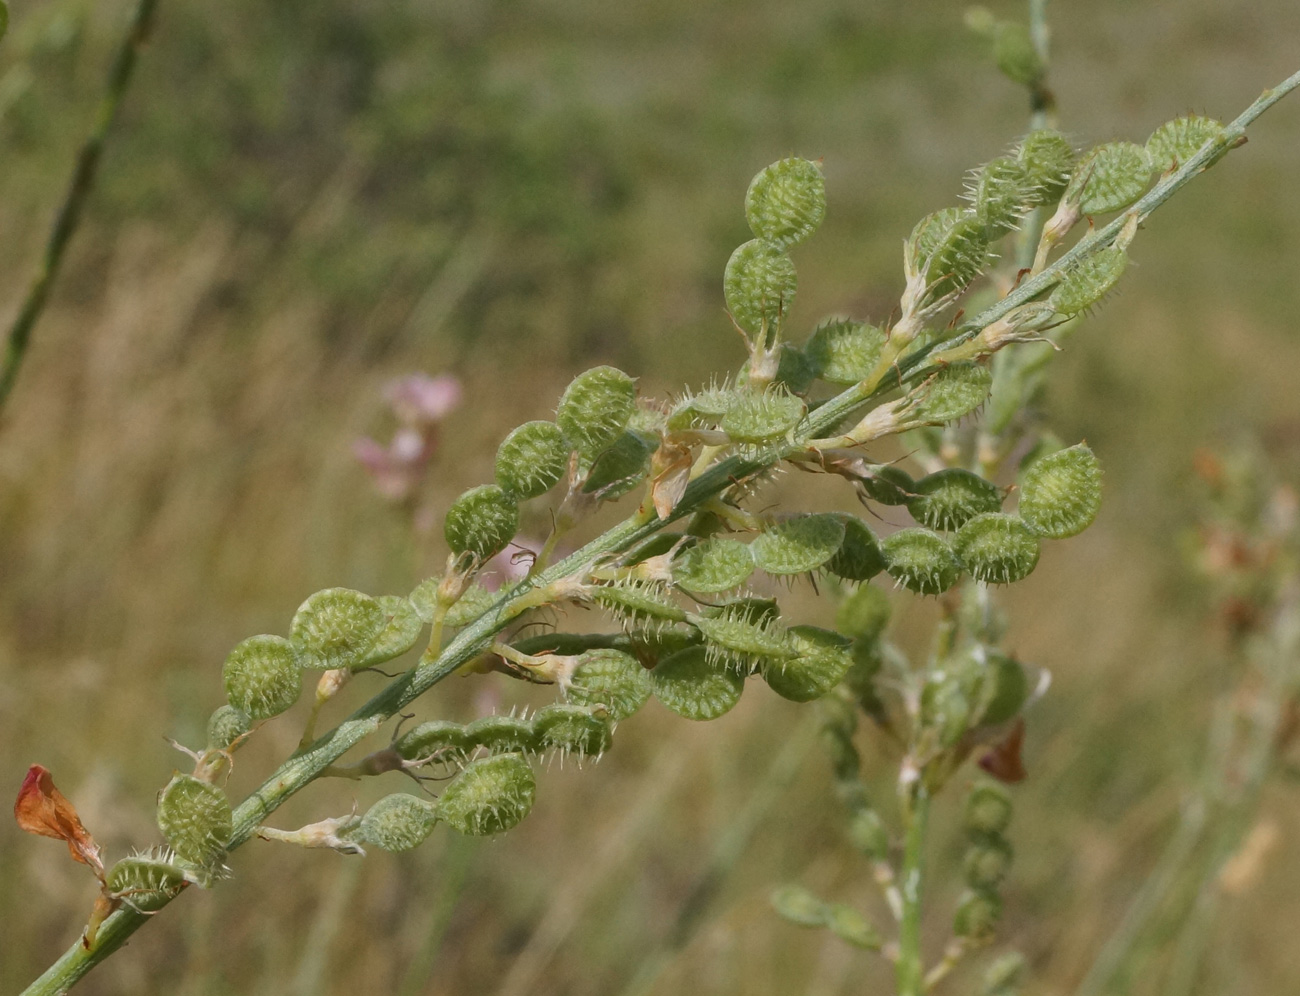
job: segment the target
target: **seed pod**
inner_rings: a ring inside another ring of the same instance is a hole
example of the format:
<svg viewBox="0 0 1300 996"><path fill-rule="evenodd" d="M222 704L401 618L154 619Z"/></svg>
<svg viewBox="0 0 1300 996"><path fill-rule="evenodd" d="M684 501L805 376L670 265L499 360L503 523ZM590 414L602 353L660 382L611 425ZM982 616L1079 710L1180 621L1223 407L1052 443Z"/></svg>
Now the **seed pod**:
<svg viewBox="0 0 1300 996"><path fill-rule="evenodd" d="M796 295L797 281L793 262L780 246L760 238L745 243L736 249L727 263L724 275L724 294L727 307L736 325L760 342L770 345L777 338L784 316L788 314Z"/></svg>
<svg viewBox="0 0 1300 996"><path fill-rule="evenodd" d="M782 343L780 350L774 384L796 395L805 395L812 386L818 375L817 369L807 355L801 350L788 343ZM740 377L748 377L748 360L742 367Z"/></svg>
<svg viewBox="0 0 1300 996"><path fill-rule="evenodd" d="M982 513L999 511L1001 504L1001 492L994 484L975 474L960 468L946 468L917 481L913 489L917 495L908 502L908 511L918 523L935 530L955 531L975 516Z"/></svg>
<svg viewBox="0 0 1300 996"><path fill-rule="evenodd" d="M741 395L748 392L724 386L707 389L698 393L686 395L676 402L667 419L667 427L671 432L719 425L720 420Z"/></svg>
<svg viewBox="0 0 1300 996"><path fill-rule="evenodd" d="M816 329L805 346L805 351L819 378L833 384L842 385L855 384L869 377L875 370L880 360L885 340L884 332L879 328L863 322L844 319L835 319L823 323Z"/></svg>
<svg viewBox="0 0 1300 996"><path fill-rule="evenodd" d="M591 494L598 494L602 500L614 500L630 492L643 482L649 471L651 458L658 442L638 432L626 431L594 461L583 485L583 492Z"/></svg>
<svg viewBox="0 0 1300 996"><path fill-rule="evenodd" d="M479 486L463 493L448 509L444 524L444 535L451 550L457 554L471 554L480 562L486 561L506 547L519 529L518 507L514 499L496 484Z"/></svg>
<svg viewBox="0 0 1300 996"><path fill-rule="evenodd" d="M711 594L731 590L743 584L753 572L755 565L747 545L737 540L719 537L714 537L688 548L672 562L673 582L689 592L696 594Z"/></svg>
<svg viewBox="0 0 1300 996"><path fill-rule="evenodd" d="M784 919L799 926L810 927L820 927L826 924L828 913L828 905L804 887L796 885L785 885L774 890L769 898L775 912Z"/></svg>
<svg viewBox="0 0 1300 996"><path fill-rule="evenodd" d="M863 913L848 904L837 903L828 905L826 912L826 926L842 940L856 947L868 950L879 950L883 944L883 939L879 932Z"/></svg>
<svg viewBox="0 0 1300 996"><path fill-rule="evenodd" d="M1009 791L999 783L989 780L981 780L974 785L966 800L964 821L967 832L973 834L995 835L1004 832L1010 822L1012 814L1012 802Z"/></svg>
<svg viewBox="0 0 1300 996"><path fill-rule="evenodd" d="M878 813L869 807L859 807L854 811L849 824L849 837L854 846L867 857L877 861L886 860L889 852L889 838L888 833Z"/></svg>
<svg viewBox="0 0 1300 996"><path fill-rule="evenodd" d="M535 752L541 748L532 723L522 718L506 715L489 715L474 721L463 728L467 742L474 747L481 747L493 755Z"/></svg>
<svg viewBox="0 0 1300 996"><path fill-rule="evenodd" d="M867 497L883 505L896 506L906 504L914 492L915 482L907 472L894 465L877 465L871 469L871 474L862 480L860 486Z"/></svg>
<svg viewBox="0 0 1300 996"><path fill-rule="evenodd" d="M752 180L745 197L745 214L750 227L756 236L782 248L801 243L811 236L824 220L826 209L826 200L824 179L819 164L802 158L788 158L776 162L761 170Z"/></svg>
<svg viewBox="0 0 1300 996"><path fill-rule="evenodd" d="M496 483L507 493L519 501L535 498L550 490L563 476L567 468L570 449L562 431L556 423L547 421L530 421L512 430L499 446L496 456L495 469Z"/></svg>
<svg viewBox="0 0 1300 996"><path fill-rule="evenodd" d="M1013 856L1011 845L1002 836L986 834L974 839L963 860L963 872L966 883L973 889L993 889L1002 882L1010 868Z"/></svg>
<svg viewBox="0 0 1300 996"><path fill-rule="evenodd" d="M1056 202L1063 192L1073 167L1074 152L1068 141L1059 132L1052 129L1039 129L1028 134L1022 141L1017 151L1017 158L1031 187L1031 206L1045 206Z"/></svg>
<svg viewBox="0 0 1300 996"><path fill-rule="evenodd" d="M877 538L868 525L856 516L845 514L836 514L844 526L844 538L838 550L826 565L828 570L836 576L849 581L867 581L885 569L885 560Z"/></svg>
<svg viewBox="0 0 1300 996"><path fill-rule="evenodd" d="M1011 656L987 650L977 720L981 725L994 726L1005 722L1017 715L1028 698L1029 685L1024 667Z"/></svg>
<svg viewBox="0 0 1300 996"><path fill-rule="evenodd" d="M360 592L344 588L332 588L313 593L298 609L291 624L290 641L297 656L299 665L304 668L330 670L363 666L366 654L388 621L378 600Z"/></svg>
<svg viewBox="0 0 1300 996"><path fill-rule="evenodd" d="M222 861L233 830L232 810L224 792L216 786L189 775L176 774L160 794L157 809L157 822L167 842L181 859L209 873Z"/></svg>
<svg viewBox="0 0 1300 996"><path fill-rule="evenodd" d="M660 661L650 675L655 697L672 711L685 718L699 721L714 719L726 713L738 702L744 687L744 679L732 671L715 667L709 662L703 647L696 646L686 648Z"/></svg>
<svg viewBox="0 0 1300 996"><path fill-rule="evenodd" d="M1215 119L1198 115L1189 115L1171 120L1158 128L1147 140L1145 149L1155 170L1163 173L1179 167L1194 155L1209 141L1220 138L1224 131L1223 125Z"/></svg>
<svg viewBox="0 0 1300 996"><path fill-rule="evenodd" d="M968 197L975 217L982 228L982 235L988 243L996 242L1015 229L1032 200L1034 189L1019 160L1007 157L1001 157L991 161L974 173L970 184Z"/></svg>
<svg viewBox="0 0 1300 996"><path fill-rule="evenodd" d="M862 710L874 719L883 724L886 718L886 708L876 684L876 678L883 666L886 656L898 652L887 644L874 640L855 639L850 649L853 663L842 682L857 701Z"/></svg>
<svg viewBox="0 0 1300 996"><path fill-rule="evenodd" d="M884 539L881 546L887 561L887 571L899 584L919 594L936 595L948 590L961 576L961 564L947 543L937 534L922 528L910 528L897 531Z"/></svg>
<svg viewBox="0 0 1300 996"><path fill-rule="evenodd" d="M909 419L934 424L943 424L957 420L979 408L988 397L992 386L992 371L986 366L968 360L945 366L925 381L920 387L916 405L908 414Z"/></svg>
<svg viewBox="0 0 1300 996"><path fill-rule="evenodd" d="M290 641L280 637L264 635L247 638L232 649L223 666L223 682L229 703L252 719L266 719L284 712L296 702L301 690L301 672Z"/></svg>
<svg viewBox="0 0 1300 996"><path fill-rule="evenodd" d="M944 209L927 216L915 227L908 240L908 252L917 271L925 274L930 295L935 298L945 296L965 288L981 271L988 253L988 246L981 223L971 212L956 207Z"/></svg>
<svg viewBox="0 0 1300 996"><path fill-rule="evenodd" d="M946 748L954 746L965 734L971 726L972 712L970 697L962 681L956 675L946 674L926 683L922 695L922 720L925 726L937 733L940 745Z"/></svg>
<svg viewBox="0 0 1300 996"><path fill-rule="evenodd" d="M1152 171L1152 163L1144 148L1130 142L1112 142L1095 147L1080 160L1066 189L1064 197L1069 203L1075 204L1082 215L1093 215L1120 210L1137 200L1147 187Z"/></svg>
<svg viewBox="0 0 1300 996"><path fill-rule="evenodd" d="M465 726L446 720L433 720L420 724L396 740L393 745L394 750L405 760L413 761L434 758L452 764L462 764L479 744L469 735Z"/></svg>
<svg viewBox="0 0 1300 996"><path fill-rule="evenodd" d="M1048 299L1048 304L1061 315L1072 316L1083 312L1103 298L1116 284L1125 270L1128 259L1126 252L1114 245L1099 250L1086 258L1068 271Z"/></svg>
<svg viewBox="0 0 1300 996"><path fill-rule="evenodd" d="M590 591L592 600L615 614L625 625L664 622L685 622L688 614L673 600L662 584L653 582L625 581L593 587Z"/></svg>
<svg viewBox="0 0 1300 996"><path fill-rule="evenodd" d="M416 643L423 629L424 623L412 602L405 596L388 595L377 597L386 619L386 623L367 652L362 666L374 666L396 658L409 651Z"/></svg>
<svg viewBox="0 0 1300 996"><path fill-rule="evenodd" d="M981 990L981 996L1014 996L1025 967L1025 959L1020 953L1012 951L998 956L987 968L984 975Z"/></svg>
<svg viewBox="0 0 1300 996"><path fill-rule="evenodd" d="M773 575L794 575L814 570L825 564L836 554L843 543L845 535L845 524L835 514L805 514L790 518L767 529L752 541L749 548L758 567Z"/></svg>
<svg viewBox="0 0 1300 996"><path fill-rule="evenodd" d="M1019 514L1028 526L1040 536L1055 539L1071 537L1083 531L1093 522L1100 508L1101 494L1100 465L1092 451L1083 443L1034 460L1020 475Z"/></svg>
<svg viewBox="0 0 1300 996"><path fill-rule="evenodd" d="M1001 21L996 24L994 36L994 55L997 66L1012 81L1024 86L1032 87L1043 77L1044 67L1027 27L1017 22Z"/></svg>
<svg viewBox="0 0 1300 996"><path fill-rule="evenodd" d="M844 678L853 662L847 650L850 641L836 633L810 626L791 627L788 636L797 656L770 660L762 669L763 677L775 693L791 701L804 702L820 698L837 685Z"/></svg>
<svg viewBox="0 0 1300 996"><path fill-rule="evenodd" d="M790 434L801 422L806 412L806 406L800 398L778 389L771 389L761 392L754 391L738 392L731 405L721 419L720 428L736 443L761 444L781 440Z"/></svg>
<svg viewBox="0 0 1300 996"><path fill-rule="evenodd" d="M975 941L987 940L993 935L1001 913L1001 901L997 894L990 891L968 890L961 895L954 918L954 932L957 936Z"/></svg>
<svg viewBox="0 0 1300 996"><path fill-rule="evenodd" d="M526 817L534 803L536 788L535 778L528 762L520 754L503 754L474 761L449 784L436 803L437 816L462 834L477 836L490 835L511 829Z"/></svg>
<svg viewBox="0 0 1300 996"><path fill-rule="evenodd" d="M836 611L836 629L845 635L868 643L876 641L887 626L891 613L891 604L886 594L878 588L863 583L841 602Z"/></svg>
<svg viewBox="0 0 1300 996"><path fill-rule="evenodd" d="M580 655L566 691L567 698L575 704L604 709L610 721L617 722L630 716L642 707L651 693L651 679L645 668L630 654L611 649L597 649Z"/></svg>
<svg viewBox="0 0 1300 996"><path fill-rule="evenodd" d="M379 800L363 815L356 835L363 841L390 852L401 853L415 848L431 834L438 819L437 808L434 804L410 794L394 793Z"/></svg>
<svg viewBox="0 0 1300 996"><path fill-rule="evenodd" d="M609 722L593 713L590 708L579 705L552 704L538 711L534 718L533 723L541 750L553 750L565 755L572 754L581 757L598 757L608 749L613 741Z"/></svg>
<svg viewBox="0 0 1300 996"><path fill-rule="evenodd" d="M106 889L112 894L121 898L125 905L137 912L148 913L160 909L183 889L187 883L184 870L174 864L169 853L163 849L152 849L146 852L132 855L120 860L108 870L105 880Z"/></svg>
<svg viewBox="0 0 1300 996"><path fill-rule="evenodd" d="M207 745L210 750L226 750L239 738L248 733L251 725L249 716L232 705L227 704L219 707L211 714L207 726Z"/></svg>
<svg viewBox="0 0 1300 996"><path fill-rule="evenodd" d="M599 366L577 376L566 389L558 405L556 421L568 443L584 457L591 460L616 441L626 428L636 408L636 388L632 377L611 366Z"/></svg>
<svg viewBox="0 0 1300 996"><path fill-rule="evenodd" d="M1000 513L984 513L973 518L960 528L953 540L953 549L969 573L978 580L990 584L1009 584L1021 580L1034 570L1039 558L1040 545L1037 535L1017 516Z"/></svg>
<svg viewBox="0 0 1300 996"><path fill-rule="evenodd" d="M468 586L457 600L448 609L444 617L444 625L454 627L464 626L475 621L495 604L498 595L482 586L479 582L475 581Z"/></svg>
<svg viewBox="0 0 1300 996"><path fill-rule="evenodd" d="M776 616L762 614L742 602L728 606L719 611L691 617L691 621L705 637L707 656L712 664L733 669L747 675L769 659L783 660L793 656L794 652L787 639L786 631Z"/></svg>

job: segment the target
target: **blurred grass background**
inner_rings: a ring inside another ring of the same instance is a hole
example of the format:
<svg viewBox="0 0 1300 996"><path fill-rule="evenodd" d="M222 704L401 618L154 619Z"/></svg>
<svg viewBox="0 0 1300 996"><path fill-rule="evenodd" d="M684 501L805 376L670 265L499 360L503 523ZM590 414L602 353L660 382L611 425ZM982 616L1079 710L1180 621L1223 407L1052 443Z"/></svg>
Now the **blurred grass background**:
<svg viewBox="0 0 1300 996"><path fill-rule="evenodd" d="M427 493L435 508L488 477L497 440L515 423L547 415L571 375L599 361L623 366L660 394L740 362L722 307L721 266L746 233L740 199L755 170L788 153L824 158L831 212L821 233L797 255L802 286L794 318L806 328L831 311L885 319L901 289L899 244L918 217L955 199L964 169L995 155L1025 128L1024 94L995 73L955 2L700 0L618 5L581 0L165 1L93 199L0 430L0 765L15 790L28 763L45 763L111 855L154 840L153 796L180 760L161 736L199 743L227 648L251 632L282 632L303 596L325 586L403 593L442 563L440 541L413 541L409 519L377 498L349 450L357 435L386 431L381 384L411 370L459 375L468 401L448 422ZM892 993L886 963L776 920L766 906L771 885L795 877L838 899L874 904L867 870L849 851L818 750L802 751L799 709L754 686L732 715L699 727L652 708L620 728L617 749L595 768L546 771L533 816L500 841L434 839L414 854L351 860L253 842L237 854L231 883L185 897L86 981L85 993L618 993L649 963L652 993ZM1057 361L1050 412L1063 439L1087 438L1107 466L1107 503L1093 531L1049 549L1034 578L1009 597L1015 651L1055 671L1053 691L1032 717L1002 938L1030 957L1033 994L1071 991L1157 856L1200 761L1207 710L1225 679L1176 542L1196 512L1188 473L1194 448L1256 431L1284 462L1300 455L1297 261L1300 257L1300 105L1283 104L1255 127L1249 144L1158 212L1136 245L1125 286ZM1081 142L1134 138L1187 110L1228 118L1296 67L1300 8L1287 0L1055 2L1053 81L1065 128ZM118 0L19 3L0 51L0 320L17 309L128 9ZM89 877L61 852L0 823L0 989L18 991L75 938L93 897ZM1220 920L1201 993L1270 994L1292 991L1300 974L1300 860L1286 843ZM672 951L673 922L737 813L765 794L775 799L687 945ZM466 718L485 706L537 700L495 677L442 684L419 714ZM368 804L381 786L319 783L276 815L285 828ZM240 757L230 791L238 798L298 738L297 714L271 724ZM1264 810L1293 839L1300 821L1294 788L1275 787ZM937 885L931 927L938 946L955 888ZM927 610L898 600L901 631L921 633ZM961 844L939 837L935 867L952 867Z"/></svg>

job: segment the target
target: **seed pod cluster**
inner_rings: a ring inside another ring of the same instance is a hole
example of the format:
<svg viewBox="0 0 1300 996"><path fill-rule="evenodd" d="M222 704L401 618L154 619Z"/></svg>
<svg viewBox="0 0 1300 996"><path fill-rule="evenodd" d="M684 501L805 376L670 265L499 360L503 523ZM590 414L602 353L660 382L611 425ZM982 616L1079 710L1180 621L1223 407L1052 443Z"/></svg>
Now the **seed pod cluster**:
<svg viewBox="0 0 1300 996"><path fill-rule="evenodd" d="M998 890L1010 867L1013 855L1012 847L1003 834L1011 817L1011 801L1004 788L989 781L980 781L972 789L966 803L965 818L967 848L963 861L963 874L967 889L960 900L956 914L955 931L959 936L973 940L987 939L995 928L1001 906Z"/></svg>

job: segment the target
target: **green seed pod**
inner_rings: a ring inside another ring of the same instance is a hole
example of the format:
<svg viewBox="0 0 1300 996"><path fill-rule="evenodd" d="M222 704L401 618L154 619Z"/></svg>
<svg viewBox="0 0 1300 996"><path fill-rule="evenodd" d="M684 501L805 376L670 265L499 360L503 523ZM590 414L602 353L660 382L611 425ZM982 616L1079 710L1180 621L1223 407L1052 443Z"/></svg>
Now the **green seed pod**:
<svg viewBox="0 0 1300 996"><path fill-rule="evenodd" d="M987 400L992 386L992 373L989 367L968 360L947 365L926 380L919 389L916 406L907 414L910 419L933 424L942 424L955 421L976 410Z"/></svg>
<svg viewBox="0 0 1300 996"><path fill-rule="evenodd" d="M582 654L579 658L566 691L568 700L579 705L603 708L611 722L617 722L630 716L642 707L651 694L651 681L649 673L632 655L613 649L598 649Z"/></svg>
<svg viewBox="0 0 1300 996"><path fill-rule="evenodd" d="M888 624L892 609L888 596L880 589L863 583L839 604L836 614L836 627L838 631L849 637L870 643L878 640Z"/></svg>
<svg viewBox="0 0 1300 996"><path fill-rule="evenodd" d="M1152 171L1152 163L1144 148L1130 142L1113 142L1095 147L1079 161L1064 195L1067 202L1076 204L1080 213L1086 216L1116 211L1128 206L1140 197L1147 187Z"/></svg>
<svg viewBox="0 0 1300 996"><path fill-rule="evenodd" d="M760 238L745 243L735 250L727 263L724 275L724 294L727 307L737 326L766 345L775 341L784 318L789 312L796 295L797 281L793 262L780 246Z"/></svg>
<svg viewBox="0 0 1300 996"><path fill-rule="evenodd" d="M709 661L703 647L694 646L686 648L660 661L650 674L654 696L670 710L687 719L704 721L714 719L728 712L738 702L744 687L744 679L734 672L713 666Z"/></svg>
<svg viewBox="0 0 1300 996"><path fill-rule="evenodd" d="M535 752L541 748L533 724L527 720L510 715L489 715L474 721L464 727L465 739L474 747L481 747L493 755Z"/></svg>
<svg viewBox="0 0 1300 996"><path fill-rule="evenodd" d="M885 334L880 328L863 322L844 319L835 319L823 323L815 330L805 347L805 351L818 376L829 383L840 385L856 384L872 374L880 361L885 341Z"/></svg>
<svg viewBox="0 0 1300 996"><path fill-rule="evenodd" d="M785 389L792 394L805 395L812 386L818 375L816 367L804 352L788 343L782 343L780 351L774 384ZM739 375L743 378L748 376L748 360Z"/></svg>
<svg viewBox="0 0 1300 996"><path fill-rule="evenodd" d="M946 748L954 746L971 727L972 712L971 701L963 682L955 675L948 674L926 683L922 695L922 719L925 726L937 733L941 745Z"/></svg>
<svg viewBox="0 0 1300 996"><path fill-rule="evenodd" d="M884 539L881 546L887 561L887 571L899 584L919 594L936 595L948 590L961 576L961 564L947 543L935 533L922 528L910 528L897 531Z"/></svg>
<svg viewBox="0 0 1300 996"><path fill-rule="evenodd" d="M983 676L977 720L981 725L994 726L1005 722L1017 715L1027 700L1030 691L1028 679L1023 666L1011 656L988 650Z"/></svg>
<svg viewBox="0 0 1300 996"><path fill-rule="evenodd" d="M860 807L854 811L849 824L849 836L852 843L862 854L875 861L885 860L889 853L889 838L888 833L878 813L869 807Z"/></svg>
<svg viewBox="0 0 1300 996"><path fill-rule="evenodd" d="M424 841L432 832L438 820L437 808L433 803L409 794L395 793L380 799L362 817L357 833L358 839L390 852L399 853L411 850Z"/></svg>
<svg viewBox="0 0 1300 996"><path fill-rule="evenodd" d="M675 403L667 419L667 428L671 431L677 431L714 426L718 425L721 419L741 395L748 392L724 386L706 389L698 393L685 395Z"/></svg>
<svg viewBox="0 0 1300 996"><path fill-rule="evenodd" d="M829 906L804 887L796 885L785 885L774 890L769 899L775 912L784 919L798 926L811 927L820 927L826 924Z"/></svg>
<svg viewBox="0 0 1300 996"><path fill-rule="evenodd" d="M788 158L776 162L761 170L752 181L745 196L745 213L749 226L756 236L782 248L801 243L811 236L824 220L826 209L826 200L824 179L819 164L802 158Z"/></svg>
<svg viewBox="0 0 1300 996"><path fill-rule="evenodd" d="M386 624L387 618L378 600L360 592L344 588L332 588L313 593L298 609L291 624L290 640L301 668L329 670L364 666L366 654Z"/></svg>
<svg viewBox="0 0 1300 996"><path fill-rule="evenodd" d="M975 474L960 468L946 468L917 481L914 488L916 496L908 502L908 510L916 521L932 530L955 531L978 514L998 511L1001 506L1001 492L994 484Z"/></svg>
<svg viewBox="0 0 1300 996"><path fill-rule="evenodd" d="M412 602L405 596L388 595L377 597L386 619L386 623L367 652L362 666L374 666L399 657L414 647L423 629L424 623Z"/></svg>
<svg viewBox="0 0 1300 996"><path fill-rule="evenodd" d="M1114 245L1099 250L1086 258L1067 272L1048 299L1048 304L1061 315L1070 316L1080 314L1101 300L1116 284L1125 270L1128 259L1126 252Z"/></svg>
<svg viewBox="0 0 1300 996"><path fill-rule="evenodd" d="M931 297L941 297L963 289L981 273L988 251L988 244L984 234L984 227L973 213L959 208L947 208L927 216L914 229L908 240L909 253L917 270L925 274Z"/></svg>
<svg viewBox="0 0 1300 996"><path fill-rule="evenodd" d="M831 573L845 580L862 582L872 578L885 568L885 560L877 538L867 524L855 516L844 514L836 515L844 525L844 538L837 552L826 565Z"/></svg>
<svg viewBox="0 0 1300 996"><path fill-rule="evenodd" d="M232 811L224 792L216 786L189 775L176 774L160 794L157 809L157 823L169 845L182 860L210 873L223 859L233 828Z"/></svg>
<svg viewBox="0 0 1300 996"><path fill-rule="evenodd" d="M883 944L883 938L877 929L862 912L846 904L837 903L826 906L826 926L842 940L856 947L868 950L879 950Z"/></svg>
<svg viewBox="0 0 1300 996"><path fill-rule="evenodd" d="M1031 88L1043 77L1044 67L1027 27L1017 22L1001 21L996 24L994 36L994 55L997 66L1011 81Z"/></svg>
<svg viewBox="0 0 1300 996"><path fill-rule="evenodd" d="M775 693L791 701L804 702L820 698L841 682L853 662L847 650L850 641L836 633L810 626L795 626L788 633L797 656L771 660L762 669L763 677Z"/></svg>
<svg viewBox="0 0 1300 996"><path fill-rule="evenodd" d="M231 744L249 732L251 724L248 714L229 704L218 707L211 715L207 725L207 745L210 750L225 750L230 748Z"/></svg>
<svg viewBox="0 0 1300 996"><path fill-rule="evenodd" d="M527 816L534 802L536 790L535 778L528 762L520 754L503 754L474 761L449 784L436 803L437 816L462 834L476 836L496 834L513 828Z"/></svg>
<svg viewBox="0 0 1300 996"><path fill-rule="evenodd" d="M883 505L890 506L905 505L910 499L914 491L915 483L907 472L894 465L877 465L871 469L871 474L862 480L860 486L867 497Z"/></svg>
<svg viewBox="0 0 1300 996"><path fill-rule="evenodd" d="M976 835L997 835L1005 831L1010 822L1012 814L1012 800L1009 792L1002 784L989 780L981 780L974 785L965 803L964 824L968 833Z"/></svg>
<svg viewBox="0 0 1300 996"><path fill-rule="evenodd" d="M248 638L232 649L223 666L223 682L229 703L252 719L266 719L284 712L296 702L301 690L301 672L291 641L275 636L263 635Z"/></svg>
<svg viewBox="0 0 1300 996"><path fill-rule="evenodd" d="M627 426L636 408L636 388L632 377L611 366L600 366L578 375L567 387L558 405L556 421L569 445L587 459L593 459L617 440Z"/></svg>
<svg viewBox="0 0 1300 996"><path fill-rule="evenodd" d="M1001 901L997 894L989 891L968 890L960 897L954 919L954 932L958 937L967 938L973 941L983 941L992 937L1001 914Z"/></svg>
<svg viewBox="0 0 1300 996"><path fill-rule="evenodd" d="M590 590L592 600L613 613L626 625L660 622L685 622L688 615L672 598L661 583L640 581L626 581L597 586Z"/></svg>
<svg viewBox="0 0 1300 996"><path fill-rule="evenodd" d="M953 549L969 573L978 580L990 584L1009 584L1023 579L1032 572L1039 559L1040 545L1037 535L1017 516L993 512L975 516L959 529L953 540Z"/></svg>
<svg viewBox="0 0 1300 996"><path fill-rule="evenodd" d="M657 445L657 441L653 441L639 432L626 431L613 444L596 458L588 473L582 489L585 493L597 494L604 500L614 500L632 491L642 483L649 472L651 457Z"/></svg>
<svg viewBox="0 0 1300 996"><path fill-rule="evenodd" d="M984 239L990 243L996 242L1015 229L1030 204L1034 194L1034 188L1020 161L1006 156L991 161L973 174L969 189L969 198L975 218L981 226Z"/></svg>
<svg viewBox="0 0 1300 996"><path fill-rule="evenodd" d="M973 889L993 889L1002 882L1010 868L1013 857L1011 845L999 835L983 835L973 841L963 860L963 872L966 883Z"/></svg>
<svg viewBox="0 0 1300 996"><path fill-rule="evenodd" d="M444 524L444 535L451 550L457 554L471 554L480 562L488 560L507 546L519 529L518 507L514 499L496 484L479 486L463 493L448 509Z"/></svg>
<svg viewBox="0 0 1300 996"><path fill-rule="evenodd" d="M1101 476L1099 462L1091 450L1082 443L1037 459L1020 474L1019 515L1036 534L1047 538L1060 539L1077 535L1093 522L1100 508L1101 496Z"/></svg>
<svg viewBox="0 0 1300 996"><path fill-rule="evenodd" d="M807 411L803 399L779 389L770 389L760 393L753 391L738 392L733 402L721 420L720 427L734 443L763 444L785 439L799 424Z"/></svg>
<svg viewBox="0 0 1300 996"><path fill-rule="evenodd" d="M1059 132L1052 129L1041 129L1029 133L1022 141L1017 151L1017 156L1032 191L1030 202L1031 206L1045 206L1056 202L1063 192L1074 165L1074 152L1068 141Z"/></svg>
<svg viewBox="0 0 1300 996"><path fill-rule="evenodd" d="M1189 115L1172 120L1159 127L1147 140L1145 148L1154 169L1162 173L1175 169L1185 163L1203 147L1206 142L1220 138L1224 131L1223 125L1214 119L1198 115Z"/></svg>
<svg viewBox="0 0 1300 996"><path fill-rule="evenodd" d="M553 750L566 755L570 754L582 757L598 757L608 749L613 741L609 722L593 713L590 708L579 705L552 704L538 711L533 722L541 750Z"/></svg>
<svg viewBox="0 0 1300 996"><path fill-rule="evenodd" d="M492 607L498 598L498 594L488 590L476 581L469 585L457 600L448 609L444 617L444 625L454 627L464 626L475 621Z"/></svg>
<svg viewBox="0 0 1300 996"><path fill-rule="evenodd" d="M754 560L747 545L737 540L720 537L715 537L697 544L684 551L673 563L673 582L685 590L695 594L713 594L737 588L747 580L755 568Z"/></svg>
<svg viewBox="0 0 1300 996"><path fill-rule="evenodd" d="M981 996L1014 996L1024 971L1025 965L1025 958L1019 952L1007 952L997 957L986 969L981 986Z"/></svg>
<svg viewBox="0 0 1300 996"><path fill-rule="evenodd" d="M129 856L118 861L107 873L105 883L108 892L119 897L128 908L140 913L155 912L176 896L186 885L185 871L174 864L169 853L162 849L152 849L146 852Z"/></svg>
<svg viewBox="0 0 1300 996"><path fill-rule="evenodd" d="M396 740L393 745L394 750L405 760L412 761L433 758L456 765L462 764L479 744L468 733L465 726L446 720L433 720L420 724Z"/></svg>
<svg viewBox="0 0 1300 996"><path fill-rule="evenodd" d="M788 642L786 632L778 617L757 612L750 606L741 603L730 606L719 612L691 617L691 621L705 637L707 654L712 664L729 668L748 674L770 659L781 660L791 657L795 652Z"/></svg>
<svg viewBox="0 0 1300 996"><path fill-rule="evenodd" d="M568 466L570 449L563 432L557 424L547 421L530 421L512 430L499 446L496 456L495 469L496 483L508 494L521 501L537 497L550 490L564 475Z"/></svg>
<svg viewBox="0 0 1300 996"><path fill-rule="evenodd" d="M845 539L845 525L837 515L824 513L798 515L768 528L751 542L749 549L757 566L773 576L793 575L815 570L828 562L838 552Z"/></svg>

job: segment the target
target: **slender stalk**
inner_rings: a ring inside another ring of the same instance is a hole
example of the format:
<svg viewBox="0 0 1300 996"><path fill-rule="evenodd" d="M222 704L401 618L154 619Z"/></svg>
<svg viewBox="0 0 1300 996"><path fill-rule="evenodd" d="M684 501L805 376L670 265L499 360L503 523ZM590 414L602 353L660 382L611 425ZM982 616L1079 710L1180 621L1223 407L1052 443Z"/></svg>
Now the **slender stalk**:
<svg viewBox="0 0 1300 996"><path fill-rule="evenodd" d="M116 53L109 74L107 88L98 105L92 130L80 149L72 176L50 233L40 267L8 332L4 355L0 363L0 410L4 407L30 343L32 332L47 302L51 286L56 277L66 249L80 222L84 207L94 183L104 144L132 77L138 53L150 34L158 0L138 0L130 25Z"/></svg>
<svg viewBox="0 0 1300 996"><path fill-rule="evenodd" d="M904 814L906 828L903 861L900 877L903 911L899 929L899 946L896 976L898 996L920 996L925 990L925 973L921 941L922 895L924 872L924 850L930 801L928 790L919 782L912 791L910 803Z"/></svg>

